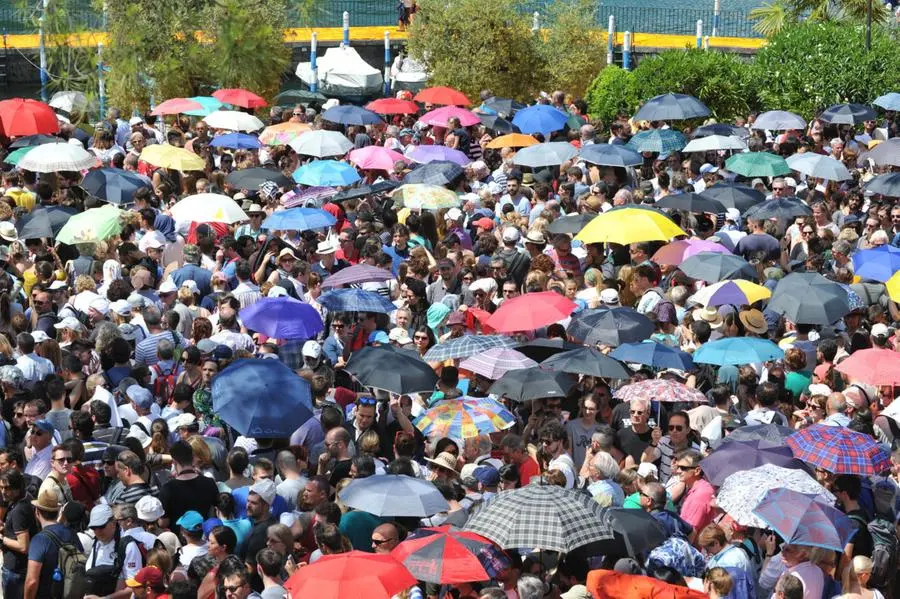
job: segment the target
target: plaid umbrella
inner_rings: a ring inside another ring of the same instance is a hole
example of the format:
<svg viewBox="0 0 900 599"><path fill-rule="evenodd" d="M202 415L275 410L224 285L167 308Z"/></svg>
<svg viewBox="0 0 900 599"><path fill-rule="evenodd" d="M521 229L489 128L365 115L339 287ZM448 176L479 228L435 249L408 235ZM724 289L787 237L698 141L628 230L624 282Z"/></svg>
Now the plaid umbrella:
<svg viewBox="0 0 900 599"><path fill-rule="evenodd" d="M333 288L356 283L383 281L391 280L394 276L390 271L365 264L358 264L343 269L332 275L328 276L322 284L322 288Z"/></svg>
<svg viewBox="0 0 900 599"><path fill-rule="evenodd" d="M817 424L801 430L788 437L785 442L793 451L796 458L835 474L852 474L862 476L873 476L881 473L890 468L890 454L870 436L842 427Z"/></svg>
<svg viewBox="0 0 900 599"><path fill-rule="evenodd" d="M424 360L430 362L443 361L452 359L465 358L481 353L489 349L500 347L511 348L517 344L516 340L510 337L499 335L468 335L437 344L429 349L424 356Z"/></svg>
<svg viewBox="0 0 900 599"><path fill-rule="evenodd" d="M374 292L357 289L336 289L323 294L318 301L330 311L335 312L359 312L390 313L397 308L389 300Z"/></svg>
<svg viewBox="0 0 900 599"><path fill-rule="evenodd" d="M587 345L602 344L612 346L618 346L624 343L639 342L649 338L653 334L654 326L646 316L630 308L600 308L584 310L574 315L568 327L567 332L569 336L578 341Z"/></svg>
<svg viewBox="0 0 900 599"><path fill-rule="evenodd" d="M783 444L786 438L795 432L793 429L775 424L764 424L760 425L743 426L737 429L725 437L723 441L725 443L737 441L747 441L760 439L770 441L770 442Z"/></svg>
<svg viewBox="0 0 900 599"><path fill-rule="evenodd" d="M813 497L785 488L767 490L752 513L758 517L789 544L820 547L834 551L842 551L857 527L850 519L836 508L818 501Z"/></svg>
<svg viewBox="0 0 900 599"><path fill-rule="evenodd" d="M509 371L489 388L489 392L500 396L504 396L514 401L522 402L534 399L557 397L565 397L576 382L576 377L567 373L542 369L538 367Z"/></svg>
<svg viewBox="0 0 900 599"><path fill-rule="evenodd" d="M575 549L597 542L615 538L613 530L607 519L603 517L603 508L588 495L576 490L569 490L553 485L532 484L522 488L500 493L496 499L488 503L467 522L466 529L481 535L498 544L502 549L533 548L569 553Z"/></svg>
<svg viewBox="0 0 900 599"><path fill-rule="evenodd" d="M456 439L466 439L507 429L515 424L515 417L502 405L496 401L487 397L483 398L464 397L457 399L440 401L420 415L414 422L415 426L428 438L450 437Z"/></svg>
<svg viewBox="0 0 900 599"><path fill-rule="evenodd" d="M686 138L681 132L671 129L654 129L647 131L643 131L633 136L626 146L638 152L645 152L668 153L680 150L686 146L688 142Z"/></svg>
<svg viewBox="0 0 900 599"><path fill-rule="evenodd" d="M623 401L631 401L637 399L672 403L679 402L685 402L702 403L707 401L704 394L679 382L665 379L650 379L621 387L616 392L616 396Z"/></svg>
<svg viewBox="0 0 900 599"><path fill-rule="evenodd" d="M794 458L790 448L784 445L762 440L734 442L723 445L701 461L701 466L708 480L714 485L720 485L731 475L737 472L749 470L765 464L773 464L786 468L803 468L803 463Z"/></svg>
<svg viewBox="0 0 900 599"><path fill-rule="evenodd" d="M453 529L449 526L421 528L411 534L392 551L392 555L406 567L417 580L439 584L449 584L485 580L498 576L509 564L509 558L488 540L474 533Z"/></svg>
<svg viewBox="0 0 900 599"><path fill-rule="evenodd" d="M440 186L451 184L463 176L464 172L461 166L453 162L445 160L436 160L417 167L408 173L403 179L403 184L422 184Z"/></svg>
<svg viewBox="0 0 900 599"><path fill-rule="evenodd" d="M502 347L496 347L470 357L459 363L459 368L481 375L490 380L496 380L502 377L507 371L538 366L537 362L527 357L523 354L513 349Z"/></svg>

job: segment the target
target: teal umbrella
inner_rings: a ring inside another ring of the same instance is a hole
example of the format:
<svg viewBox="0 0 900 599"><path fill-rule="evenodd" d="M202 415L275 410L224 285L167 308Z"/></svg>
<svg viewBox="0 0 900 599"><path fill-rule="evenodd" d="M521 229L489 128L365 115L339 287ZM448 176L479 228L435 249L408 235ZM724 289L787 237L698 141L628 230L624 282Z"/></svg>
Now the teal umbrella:
<svg viewBox="0 0 900 599"><path fill-rule="evenodd" d="M730 171L748 177L772 177L790 174L791 168L783 157L767 152L748 152L731 156L726 162L726 168Z"/></svg>
<svg viewBox="0 0 900 599"><path fill-rule="evenodd" d="M199 96L188 98L191 100L197 102L203 106L204 108L185 112L187 115L204 117L220 109L224 104L216 98L209 96Z"/></svg>
<svg viewBox="0 0 900 599"><path fill-rule="evenodd" d="M3 160L4 163L15 166L25 155L32 150L36 146L25 147L19 148L15 150L6 156Z"/></svg>
<svg viewBox="0 0 900 599"><path fill-rule="evenodd" d="M647 152L668 153L681 150L687 145L687 139L682 133L673 129L653 129L640 132L632 137L627 146L637 152Z"/></svg>

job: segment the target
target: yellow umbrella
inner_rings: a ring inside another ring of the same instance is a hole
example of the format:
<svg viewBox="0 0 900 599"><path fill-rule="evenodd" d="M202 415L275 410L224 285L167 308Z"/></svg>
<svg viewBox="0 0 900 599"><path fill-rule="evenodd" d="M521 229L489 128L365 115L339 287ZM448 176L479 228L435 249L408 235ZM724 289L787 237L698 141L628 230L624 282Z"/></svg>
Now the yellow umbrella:
<svg viewBox="0 0 900 599"><path fill-rule="evenodd" d="M200 157L185 149L165 144L154 144L144 148L140 155L140 160L158 167L167 168L184 172L189 171L203 171L206 165L205 161Z"/></svg>
<svg viewBox="0 0 900 599"><path fill-rule="evenodd" d="M705 287L693 295L692 300L701 306L717 306L725 304L738 305L750 305L758 301L770 298L772 294L768 288L744 279L735 279L727 281L722 281Z"/></svg>
<svg viewBox="0 0 900 599"><path fill-rule="evenodd" d="M529 135L517 133L513 133L498 137L487 144L486 148L495 149L501 149L505 147L515 148L522 147L526 147L540 143L537 139Z"/></svg>
<svg viewBox="0 0 900 599"><path fill-rule="evenodd" d="M600 214L581 230L576 239L586 243L611 243L626 244L657 240L668 241L675 237L688 235L667 216L661 212L650 208L622 207Z"/></svg>
<svg viewBox="0 0 900 599"><path fill-rule="evenodd" d="M885 283L886 289L890 299L896 302L900 302L900 271L898 271Z"/></svg>
<svg viewBox="0 0 900 599"><path fill-rule="evenodd" d="M395 190L392 195L395 206L416 209L437 210L443 208L459 207L460 203L459 196L453 191L437 185L417 184L405 184Z"/></svg>

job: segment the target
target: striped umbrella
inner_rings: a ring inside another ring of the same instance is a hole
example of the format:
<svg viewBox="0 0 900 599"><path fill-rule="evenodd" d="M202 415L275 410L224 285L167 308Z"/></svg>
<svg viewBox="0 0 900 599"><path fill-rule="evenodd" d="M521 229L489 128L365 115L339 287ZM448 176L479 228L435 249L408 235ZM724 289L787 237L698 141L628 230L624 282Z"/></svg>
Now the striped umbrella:
<svg viewBox="0 0 900 599"><path fill-rule="evenodd" d="M513 370L538 366L536 362L516 350L503 347L496 347L468 358L459 364L459 368L481 375L491 380L497 380L507 372Z"/></svg>
<svg viewBox="0 0 900 599"><path fill-rule="evenodd" d="M413 423L426 437L433 438L449 437L459 439L471 438L508 429L515 424L515 416L500 403L487 397L483 398L464 397L457 399L440 401L423 413Z"/></svg>

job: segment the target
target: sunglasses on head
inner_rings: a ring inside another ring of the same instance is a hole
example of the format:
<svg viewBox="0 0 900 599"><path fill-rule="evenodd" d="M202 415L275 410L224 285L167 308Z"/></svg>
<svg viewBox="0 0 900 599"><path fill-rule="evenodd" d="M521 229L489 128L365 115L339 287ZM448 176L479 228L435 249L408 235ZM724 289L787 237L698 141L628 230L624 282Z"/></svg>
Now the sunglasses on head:
<svg viewBox="0 0 900 599"><path fill-rule="evenodd" d="M373 397L361 397L357 400L360 405L375 405L377 404L377 400Z"/></svg>

